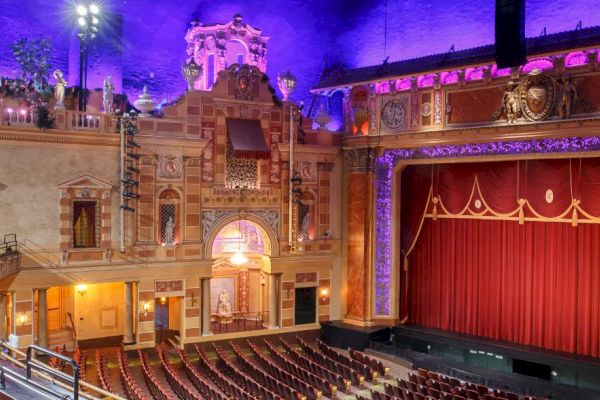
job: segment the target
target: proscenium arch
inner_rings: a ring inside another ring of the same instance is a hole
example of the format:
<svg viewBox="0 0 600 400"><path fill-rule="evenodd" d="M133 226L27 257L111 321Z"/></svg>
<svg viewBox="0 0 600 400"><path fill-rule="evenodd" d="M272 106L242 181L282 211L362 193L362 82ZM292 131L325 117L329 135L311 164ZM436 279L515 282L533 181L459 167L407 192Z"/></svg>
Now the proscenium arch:
<svg viewBox="0 0 600 400"><path fill-rule="evenodd" d="M265 232L270 243L270 252L266 255L271 257L279 255L279 241L276 234L268 223L262 218L253 214L249 213L244 215L235 214L228 215L220 219L213 227L204 242L205 244L204 251L205 259L209 260L213 259L212 249L215 240L219 232L228 224L240 220L245 220L256 224Z"/></svg>

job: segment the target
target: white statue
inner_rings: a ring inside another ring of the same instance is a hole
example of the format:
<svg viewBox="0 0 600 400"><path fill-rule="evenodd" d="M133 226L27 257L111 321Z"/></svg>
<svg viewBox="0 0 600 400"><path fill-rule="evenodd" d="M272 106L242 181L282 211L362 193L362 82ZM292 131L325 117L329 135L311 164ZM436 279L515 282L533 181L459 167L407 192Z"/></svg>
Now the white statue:
<svg viewBox="0 0 600 400"><path fill-rule="evenodd" d="M175 224L173 219L170 215L169 218L165 226L164 237L164 244L167 245L173 245L174 243L174 226Z"/></svg>
<svg viewBox="0 0 600 400"><path fill-rule="evenodd" d="M299 239L305 240L309 240L309 234L310 218L310 214L311 213L307 212L301 222L301 225L299 231L299 236L298 234Z"/></svg>
<svg viewBox="0 0 600 400"><path fill-rule="evenodd" d="M111 76L106 76L108 77L104 80L103 89L103 101L104 113L110 113L113 103L113 95L114 85L113 85Z"/></svg>
<svg viewBox="0 0 600 400"><path fill-rule="evenodd" d="M54 92L56 103L54 107L55 110L64 110L65 108L64 103L65 91L67 84L66 80L64 79L63 74L60 70L56 70L53 72L53 76L56 81L55 90L55 94Z"/></svg>
<svg viewBox="0 0 600 400"><path fill-rule="evenodd" d="M232 314L231 310L231 306L228 293L227 290L223 289L219 295L217 307L217 314L221 316L228 316Z"/></svg>

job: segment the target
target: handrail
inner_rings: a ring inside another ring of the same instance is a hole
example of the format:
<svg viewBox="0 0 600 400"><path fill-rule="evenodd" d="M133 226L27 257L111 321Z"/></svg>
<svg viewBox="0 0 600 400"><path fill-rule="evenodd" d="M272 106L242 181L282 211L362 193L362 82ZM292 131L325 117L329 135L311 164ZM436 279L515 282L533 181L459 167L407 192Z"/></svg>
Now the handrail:
<svg viewBox="0 0 600 400"><path fill-rule="evenodd" d="M77 340L77 335L76 331L75 326L72 315L70 312L67 312L67 314L71 323L71 329L73 334L74 340L75 344Z"/></svg>
<svg viewBox="0 0 600 400"><path fill-rule="evenodd" d="M70 396L59 393L58 392L43 386L34 381L31 381L15 372L3 365L0 365L0 390L6 390L6 379L7 377L13 380L17 383L21 385L25 386L29 389L46 398L56 398L62 400L69 400L72 398Z"/></svg>
<svg viewBox="0 0 600 400"><path fill-rule="evenodd" d="M120 395L105 390L84 380L80 380L79 385L105 397L97 397L87 393L83 392L80 393L80 398L91 400L111 399L114 400L128 400ZM57 380L45 373L33 369L32 373L52 383L65 389L70 389L70 386L59 380ZM0 346L21 357L26 357L26 353L16 348L11 346L4 340L0 340ZM17 359L1 351L0 352L0 356L18 367L25 369L26 365ZM36 364L49 367L47 364L35 359L31 361Z"/></svg>
<svg viewBox="0 0 600 400"><path fill-rule="evenodd" d="M73 400L79 400L79 365L71 358L63 355L32 344L27 347L26 354L26 374L27 380L31 380L32 368L34 368L44 372L51 376L59 378L67 382L72 384ZM38 353L44 354L61 360L71 365L73 373L72 376L58 370L56 370L44 364L36 363L32 363L34 350Z"/></svg>

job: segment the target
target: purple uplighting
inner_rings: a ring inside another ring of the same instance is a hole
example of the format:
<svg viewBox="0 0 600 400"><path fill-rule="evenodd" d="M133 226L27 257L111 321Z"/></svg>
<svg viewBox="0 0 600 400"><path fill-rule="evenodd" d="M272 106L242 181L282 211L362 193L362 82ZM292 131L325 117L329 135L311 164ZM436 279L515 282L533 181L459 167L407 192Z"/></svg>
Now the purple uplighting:
<svg viewBox="0 0 600 400"><path fill-rule="evenodd" d="M377 179L375 261L375 315L389 315L390 309L391 267L392 269L391 249L392 172L397 164L402 160L447 158L502 155L540 154L549 153L573 153L600 150L600 137L577 137L573 138L548 139L504 142L492 142L476 144L454 145L445 145L419 148L386 150L377 160L376 171Z"/></svg>
<svg viewBox="0 0 600 400"><path fill-rule="evenodd" d="M401 91L406 90L410 90L411 88L411 83L410 79L403 79L398 81L397 82L397 90Z"/></svg>
<svg viewBox="0 0 600 400"><path fill-rule="evenodd" d="M491 76L494 77L500 77L507 76L511 74L511 69L509 68L504 68L498 69L498 68L496 64L494 64L491 69Z"/></svg>
<svg viewBox="0 0 600 400"><path fill-rule="evenodd" d="M430 74L428 75L422 75L417 78L417 82L419 87L430 87L434 85L434 80L435 74Z"/></svg>
<svg viewBox="0 0 600 400"><path fill-rule="evenodd" d="M565 67L574 67L578 66L585 65L588 63L588 57L586 53L582 51L577 51L575 52L569 53L565 58Z"/></svg>
<svg viewBox="0 0 600 400"><path fill-rule="evenodd" d="M536 69L542 71L548 70L554 68L554 65L551 59L545 58L531 60L526 64L522 68L522 72L527 74L531 72Z"/></svg>
<svg viewBox="0 0 600 400"><path fill-rule="evenodd" d="M471 68L467 68L465 72L465 80L468 81L479 80L483 79L485 67L475 67Z"/></svg>
<svg viewBox="0 0 600 400"><path fill-rule="evenodd" d="M441 75L441 83L444 84L450 84L457 83L459 79L458 75L458 71L451 71L447 72L443 72Z"/></svg>

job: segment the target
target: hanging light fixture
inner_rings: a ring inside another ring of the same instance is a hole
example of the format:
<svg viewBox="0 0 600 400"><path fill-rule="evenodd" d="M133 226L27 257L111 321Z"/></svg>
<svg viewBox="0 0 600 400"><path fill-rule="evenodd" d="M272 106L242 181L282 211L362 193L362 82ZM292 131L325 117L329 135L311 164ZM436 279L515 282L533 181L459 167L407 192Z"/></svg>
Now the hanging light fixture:
<svg viewBox="0 0 600 400"><path fill-rule="evenodd" d="M238 242L238 248L234 255L230 258L230 262L234 265L236 266L240 266L247 263L248 261L247 257L246 257L242 251L241 244L243 238L241 230L241 219L238 219L238 231L240 236Z"/></svg>

